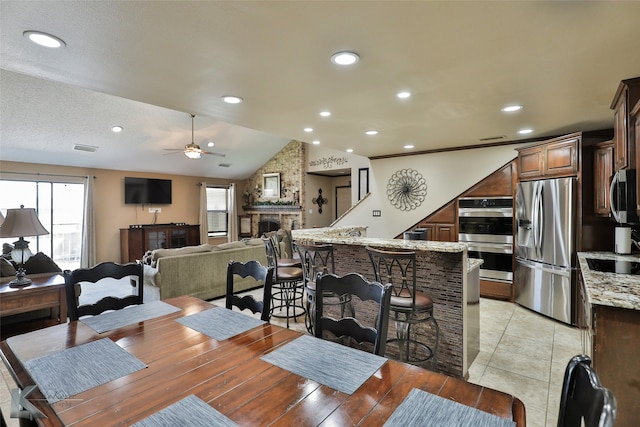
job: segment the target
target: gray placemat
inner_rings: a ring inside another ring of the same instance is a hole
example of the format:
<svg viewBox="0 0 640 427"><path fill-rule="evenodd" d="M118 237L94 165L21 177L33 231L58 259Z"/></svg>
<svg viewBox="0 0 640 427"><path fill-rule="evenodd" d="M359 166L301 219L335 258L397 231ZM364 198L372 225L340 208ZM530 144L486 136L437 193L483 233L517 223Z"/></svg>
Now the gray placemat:
<svg viewBox="0 0 640 427"><path fill-rule="evenodd" d="M304 335L264 356L261 359L274 365L342 392L349 394L354 392L388 360L386 358L335 343L310 336Z"/></svg>
<svg viewBox="0 0 640 427"><path fill-rule="evenodd" d="M388 427L403 427L408 426L419 427L423 426L454 427L464 426L485 427L512 427L516 425L513 421L500 417L418 389L413 389L396 409L384 425Z"/></svg>
<svg viewBox="0 0 640 427"><path fill-rule="evenodd" d="M87 325L99 333L101 333L147 320L175 312L181 309L161 301L155 301L148 303L127 307L122 309L94 316L81 319L81 322Z"/></svg>
<svg viewBox="0 0 640 427"><path fill-rule="evenodd" d="M193 395L191 395L144 419L133 425L132 427L174 427L179 426L202 427L230 427L238 425L200 399Z"/></svg>
<svg viewBox="0 0 640 427"><path fill-rule="evenodd" d="M24 362L25 367L49 403L54 403L147 367L145 364L112 341L108 337L100 340L84 344Z"/></svg>
<svg viewBox="0 0 640 427"><path fill-rule="evenodd" d="M175 320L182 324L206 335L216 340L224 340L266 323L263 321L225 308L217 307Z"/></svg>

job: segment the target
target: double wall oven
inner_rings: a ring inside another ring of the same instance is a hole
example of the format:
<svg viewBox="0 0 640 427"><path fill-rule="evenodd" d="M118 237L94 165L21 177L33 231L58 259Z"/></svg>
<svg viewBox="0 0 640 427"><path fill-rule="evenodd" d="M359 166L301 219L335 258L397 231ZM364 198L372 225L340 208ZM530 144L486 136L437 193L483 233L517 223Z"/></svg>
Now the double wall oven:
<svg viewBox="0 0 640 427"><path fill-rule="evenodd" d="M480 279L511 283L513 278L512 254L513 250L513 197L497 197L495 198L460 198L458 203L459 241L468 244L468 257L473 258L481 258L484 262L480 269Z"/></svg>

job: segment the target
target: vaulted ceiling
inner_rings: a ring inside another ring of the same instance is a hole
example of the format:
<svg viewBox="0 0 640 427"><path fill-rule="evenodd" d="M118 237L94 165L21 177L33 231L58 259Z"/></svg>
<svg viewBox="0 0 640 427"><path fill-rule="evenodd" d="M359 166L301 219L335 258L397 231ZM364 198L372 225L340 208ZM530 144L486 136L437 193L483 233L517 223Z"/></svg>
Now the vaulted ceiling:
<svg viewBox="0 0 640 427"><path fill-rule="evenodd" d="M324 146L370 157L545 136L611 127L614 120L609 106L620 80L640 76L640 2L592 2L286 1L117 2L109 1L4 1L0 2L0 156L1 160L244 179L292 139L319 143ZM191 141L191 114L195 114L195 142L204 149L224 153L227 157L207 156L193 161L180 154L168 154L165 149L180 148ZM67 45L60 50L33 45L22 33L29 30L43 31L61 38ZM331 54L346 50L357 52L361 60L348 68L331 63ZM220 97L231 94L244 98L241 104L225 104ZM522 104L520 112L501 113L502 106ZM72 149L77 144L99 147L94 153ZM123 125L124 131L116 135L110 131L112 125ZM397 92L410 91L410 98L398 99ZM524 128L533 129L529 135L518 134ZM365 135L366 130L378 130L378 135ZM319 112L331 111L330 117L320 117Z"/></svg>

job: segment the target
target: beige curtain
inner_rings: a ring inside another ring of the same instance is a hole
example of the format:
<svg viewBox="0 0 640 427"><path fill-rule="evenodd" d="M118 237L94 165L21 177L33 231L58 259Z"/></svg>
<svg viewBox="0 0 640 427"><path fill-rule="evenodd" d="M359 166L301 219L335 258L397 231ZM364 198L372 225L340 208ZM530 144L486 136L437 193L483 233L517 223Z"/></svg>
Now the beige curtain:
<svg viewBox="0 0 640 427"><path fill-rule="evenodd" d="M201 182L200 185L200 243L203 244L208 243L208 228L207 205L207 196L206 192L207 186L206 182Z"/></svg>
<svg viewBox="0 0 640 427"><path fill-rule="evenodd" d="M235 206L236 206L235 195L235 184L229 184L228 199L228 204L229 210L227 230L228 232L228 241L238 241L238 232L237 227L238 221Z"/></svg>
<svg viewBox="0 0 640 427"><path fill-rule="evenodd" d="M84 206L81 251L80 268L86 268L93 267L96 263L96 242L95 237L96 231L94 205L94 176L87 176L85 180L84 193Z"/></svg>

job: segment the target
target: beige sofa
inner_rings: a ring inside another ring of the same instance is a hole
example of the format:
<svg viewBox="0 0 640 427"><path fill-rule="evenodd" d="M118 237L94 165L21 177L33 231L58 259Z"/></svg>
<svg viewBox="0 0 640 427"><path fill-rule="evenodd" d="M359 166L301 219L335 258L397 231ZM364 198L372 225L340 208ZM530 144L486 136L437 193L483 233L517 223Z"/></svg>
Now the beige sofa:
<svg viewBox="0 0 640 427"><path fill-rule="evenodd" d="M251 260L258 260L263 266L267 263L265 247L261 239L250 239L243 242L232 242L214 246L210 245L203 245L174 249L159 249L150 253L150 258L145 261L151 263L144 266L144 275L145 293L156 292L160 297L150 299L165 299L185 295L189 295L206 300L223 296L226 292L226 273L227 265L230 260L245 262ZM253 279L249 278L237 282L236 289L249 289L259 285Z"/></svg>

